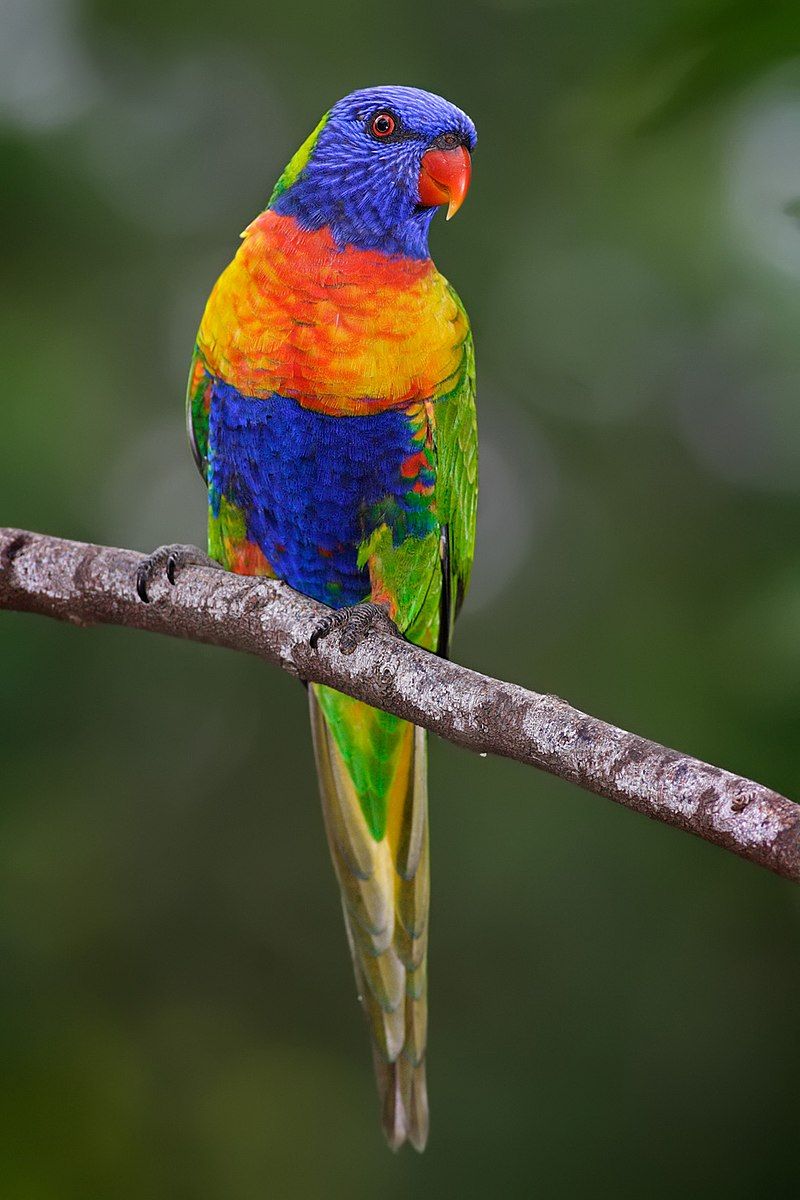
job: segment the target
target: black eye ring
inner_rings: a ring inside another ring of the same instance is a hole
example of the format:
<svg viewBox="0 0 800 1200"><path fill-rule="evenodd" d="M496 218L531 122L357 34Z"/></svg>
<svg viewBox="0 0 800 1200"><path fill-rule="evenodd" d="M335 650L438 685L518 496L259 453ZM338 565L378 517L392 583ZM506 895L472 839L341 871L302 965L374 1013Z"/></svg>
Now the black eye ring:
<svg viewBox="0 0 800 1200"><path fill-rule="evenodd" d="M384 139L391 136L395 131L397 124L395 119L391 113L382 111L373 116L370 122L370 131L375 137Z"/></svg>
<svg viewBox="0 0 800 1200"><path fill-rule="evenodd" d="M455 131L449 131L439 135L431 144L431 148L442 150L452 150L458 147L466 144L463 138Z"/></svg>

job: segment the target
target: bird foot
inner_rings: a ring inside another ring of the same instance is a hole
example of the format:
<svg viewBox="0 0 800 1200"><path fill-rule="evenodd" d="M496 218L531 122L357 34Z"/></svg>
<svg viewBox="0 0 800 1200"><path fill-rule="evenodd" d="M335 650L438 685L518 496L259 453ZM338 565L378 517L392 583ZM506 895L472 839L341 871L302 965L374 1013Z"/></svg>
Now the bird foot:
<svg viewBox="0 0 800 1200"><path fill-rule="evenodd" d="M310 638L310 644L315 650L320 641L327 637L336 629L341 629L339 647L342 653L350 654L373 632L381 632L396 637L402 637L400 631L384 607L373 602L365 602L332 611L313 632Z"/></svg>
<svg viewBox="0 0 800 1200"><path fill-rule="evenodd" d="M136 581L136 590L139 597L144 603L149 603L148 586L161 572L165 573L170 584L175 585L177 572L186 566L204 566L222 570L220 565L199 548L192 545L176 544L169 544L160 547L144 559L137 570Z"/></svg>

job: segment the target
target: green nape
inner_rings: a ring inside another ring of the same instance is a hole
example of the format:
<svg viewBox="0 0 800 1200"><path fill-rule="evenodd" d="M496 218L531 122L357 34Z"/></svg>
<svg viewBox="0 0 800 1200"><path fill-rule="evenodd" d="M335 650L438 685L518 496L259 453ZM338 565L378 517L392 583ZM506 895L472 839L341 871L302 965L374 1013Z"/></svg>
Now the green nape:
<svg viewBox="0 0 800 1200"><path fill-rule="evenodd" d="M408 727L405 721L322 685L314 685L318 700L359 799L360 806L372 836L379 841L385 836L387 822L387 799L397 768L404 731Z"/></svg>
<svg viewBox="0 0 800 1200"><path fill-rule="evenodd" d="M306 166L319 136L329 117L329 113L326 113L309 136L302 144L292 157L275 185L269 200L268 207L272 205L283 193L295 183Z"/></svg>

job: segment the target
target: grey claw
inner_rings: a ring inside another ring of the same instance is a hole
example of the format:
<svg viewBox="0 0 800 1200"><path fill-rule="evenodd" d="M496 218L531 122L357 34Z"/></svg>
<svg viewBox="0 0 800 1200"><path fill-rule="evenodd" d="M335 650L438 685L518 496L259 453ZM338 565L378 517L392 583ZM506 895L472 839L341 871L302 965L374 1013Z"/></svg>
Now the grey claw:
<svg viewBox="0 0 800 1200"><path fill-rule="evenodd" d="M398 637L402 636L394 622L382 606L370 601L336 610L325 617L309 638L312 649L316 649L319 641L325 638L337 628L342 627L339 647L342 653L347 655L352 654L360 643L366 639L371 631L379 631Z"/></svg>
<svg viewBox="0 0 800 1200"><path fill-rule="evenodd" d="M348 610L344 609L335 611L323 619L323 620L312 633L309 639L309 643L313 649L317 648L319 641L324 639L338 626L344 623L345 619L344 615Z"/></svg>
<svg viewBox="0 0 800 1200"><path fill-rule="evenodd" d="M175 586L177 574L183 566L198 565L221 569L220 564L210 559L206 553L198 548L190 545L175 544L160 547L147 557L139 566L136 577L136 589L139 599L148 604L150 600L147 589L150 582L159 571L164 571L170 584Z"/></svg>
<svg viewBox="0 0 800 1200"><path fill-rule="evenodd" d="M136 590L141 602L150 603L150 597L148 593L148 585L155 576L158 570L163 569L165 548L161 547L148 556L138 567L136 578Z"/></svg>
<svg viewBox="0 0 800 1200"><path fill-rule="evenodd" d="M149 603L149 597L147 593L147 586L148 570L147 572L148 561L140 565L137 571L136 582L136 591L141 601L145 603Z"/></svg>

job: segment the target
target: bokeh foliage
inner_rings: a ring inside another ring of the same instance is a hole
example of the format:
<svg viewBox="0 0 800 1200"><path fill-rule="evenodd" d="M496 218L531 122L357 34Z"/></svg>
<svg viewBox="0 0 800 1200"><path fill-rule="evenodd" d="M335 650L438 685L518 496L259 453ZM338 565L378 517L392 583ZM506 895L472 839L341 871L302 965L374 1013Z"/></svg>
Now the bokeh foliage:
<svg viewBox="0 0 800 1200"><path fill-rule="evenodd" d="M798 795L800 672L800 24L795 3L742 0L499 0L468 6L406 0L383 10L342 3L8 0L0 10L0 217L4 239L0 315L4 394L0 521L144 550L164 540L202 540L204 500L183 436L182 391L193 335L207 291L293 150L333 99L356 86L388 80L431 87L463 105L480 127L473 193L456 222L434 229L434 252L471 312L479 354L483 487L477 574L456 647L463 662L565 696L589 711ZM3 1116L0 1173L3 1200L334 1198L791 1195L796 1189L800 905L795 888L715 850L521 768L432 746L433 926L431 974L432 1141L424 1158L389 1156L379 1139L370 1071L318 809L301 688L252 660L119 630L83 632L9 614L0 618Z"/></svg>

